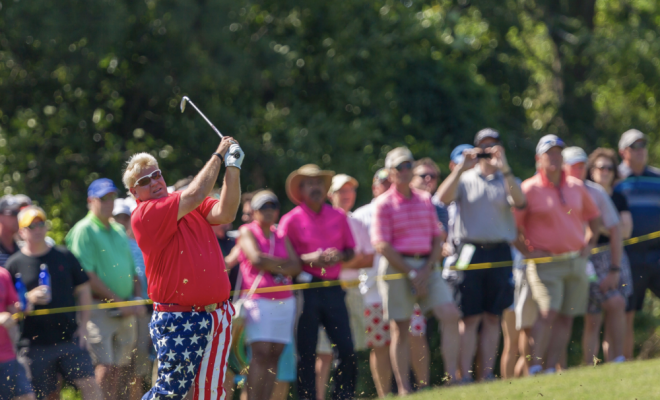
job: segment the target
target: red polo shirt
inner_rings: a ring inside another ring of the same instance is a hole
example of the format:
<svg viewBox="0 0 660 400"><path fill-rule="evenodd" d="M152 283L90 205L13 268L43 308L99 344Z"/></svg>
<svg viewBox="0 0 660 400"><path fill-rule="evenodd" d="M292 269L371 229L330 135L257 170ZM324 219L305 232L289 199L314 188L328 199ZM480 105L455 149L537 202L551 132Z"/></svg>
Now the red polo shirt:
<svg viewBox="0 0 660 400"><path fill-rule="evenodd" d="M218 201L207 197L200 206L177 221L181 192L175 192L163 198L140 202L132 214L131 221L136 240L144 255L149 296L154 302L178 304L188 306L202 306L226 301L229 297L230 285L218 241L206 217L213 207Z"/></svg>
<svg viewBox="0 0 660 400"><path fill-rule="evenodd" d="M518 227L523 228L530 250L538 249L555 254L559 254L581 250L586 244L585 229L585 223L600 215L600 211L581 180L562 174L559 186L555 187L543 173L539 173L523 182L521 188L526 197L528 205L525 209L515 209L514 212Z"/></svg>
<svg viewBox="0 0 660 400"><path fill-rule="evenodd" d="M355 243L348 222L347 217L344 212L336 209L327 204L323 205L319 213L314 212L305 205L301 204L282 217L278 229L281 235L288 237L293 247L298 255L306 254L330 248L335 248L341 251L355 248ZM341 263L323 268L314 267L309 265L303 265L303 270L315 276L325 280L336 280L340 275Z"/></svg>

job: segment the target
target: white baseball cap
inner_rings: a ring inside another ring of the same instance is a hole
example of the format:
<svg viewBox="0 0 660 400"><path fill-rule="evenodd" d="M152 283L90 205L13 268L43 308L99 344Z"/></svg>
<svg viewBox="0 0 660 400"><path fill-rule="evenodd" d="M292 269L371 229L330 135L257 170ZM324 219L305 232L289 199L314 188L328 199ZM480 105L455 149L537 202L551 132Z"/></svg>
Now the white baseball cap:
<svg viewBox="0 0 660 400"><path fill-rule="evenodd" d="M359 185L358 181L354 178L348 175L344 174L338 174L332 177L332 183L328 191L329 196L330 195L339 190L347 183L352 184L356 189Z"/></svg>
<svg viewBox="0 0 660 400"><path fill-rule="evenodd" d="M588 157L585 151L581 147L571 146L573 147L568 147L563 150L562 151L563 160L565 164L572 165L582 162L587 162Z"/></svg>
<svg viewBox="0 0 660 400"><path fill-rule="evenodd" d="M388 152L385 161L385 168L395 168L402 163L407 161L414 162L414 158L410 150L406 147L398 147Z"/></svg>
<svg viewBox="0 0 660 400"><path fill-rule="evenodd" d="M542 137L539 141L536 148L536 154L539 156L546 153L549 150L554 147L558 147L565 148L566 146L564 142L556 135L549 134Z"/></svg>
<svg viewBox="0 0 660 400"><path fill-rule="evenodd" d="M622 134L618 146L620 151L621 151L629 147L634 143L639 140L643 140L647 141L648 140L645 134L640 131L636 129L630 129Z"/></svg>

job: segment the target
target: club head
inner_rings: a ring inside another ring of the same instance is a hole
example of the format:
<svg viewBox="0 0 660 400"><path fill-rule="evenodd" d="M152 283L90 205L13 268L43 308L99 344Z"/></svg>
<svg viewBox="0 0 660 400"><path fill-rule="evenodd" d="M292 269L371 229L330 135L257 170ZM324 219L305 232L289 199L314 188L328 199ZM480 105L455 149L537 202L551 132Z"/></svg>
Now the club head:
<svg viewBox="0 0 660 400"><path fill-rule="evenodd" d="M189 99L187 96L183 96L181 100L180 107L182 114L185 110L186 103L190 100Z"/></svg>

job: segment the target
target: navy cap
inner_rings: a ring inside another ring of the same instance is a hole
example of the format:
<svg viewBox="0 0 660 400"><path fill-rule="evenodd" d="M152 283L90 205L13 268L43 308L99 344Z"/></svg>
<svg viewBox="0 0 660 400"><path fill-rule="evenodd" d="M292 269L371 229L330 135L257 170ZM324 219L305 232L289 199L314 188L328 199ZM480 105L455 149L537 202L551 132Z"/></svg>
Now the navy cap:
<svg viewBox="0 0 660 400"><path fill-rule="evenodd" d="M450 157L451 161L452 161L456 164L460 164L464 160L463 153L465 150L469 150L475 148L471 145L467 144L461 144L452 150Z"/></svg>
<svg viewBox="0 0 660 400"><path fill-rule="evenodd" d="M118 190L111 179L105 178L101 178L96 180L91 183L88 189L88 197L96 198L100 198L104 196L109 193L117 193Z"/></svg>

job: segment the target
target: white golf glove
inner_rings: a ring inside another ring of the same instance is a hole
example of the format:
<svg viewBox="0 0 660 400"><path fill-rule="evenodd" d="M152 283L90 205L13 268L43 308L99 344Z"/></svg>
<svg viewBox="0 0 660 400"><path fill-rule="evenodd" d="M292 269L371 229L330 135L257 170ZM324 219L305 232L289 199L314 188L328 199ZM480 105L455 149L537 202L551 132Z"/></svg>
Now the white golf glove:
<svg viewBox="0 0 660 400"><path fill-rule="evenodd" d="M245 156L244 152L238 144L232 144L229 149L225 155L225 165L228 167L236 167L240 169Z"/></svg>

